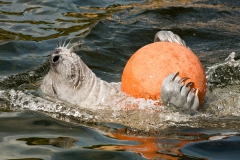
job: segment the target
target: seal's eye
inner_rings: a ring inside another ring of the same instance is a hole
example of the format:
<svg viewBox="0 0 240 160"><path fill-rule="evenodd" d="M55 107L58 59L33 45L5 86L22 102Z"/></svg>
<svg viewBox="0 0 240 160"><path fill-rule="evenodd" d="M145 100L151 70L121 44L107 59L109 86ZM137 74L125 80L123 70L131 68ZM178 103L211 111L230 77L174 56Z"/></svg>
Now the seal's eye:
<svg viewBox="0 0 240 160"><path fill-rule="evenodd" d="M60 56L58 55L53 55L52 60L55 64L56 63L59 61Z"/></svg>

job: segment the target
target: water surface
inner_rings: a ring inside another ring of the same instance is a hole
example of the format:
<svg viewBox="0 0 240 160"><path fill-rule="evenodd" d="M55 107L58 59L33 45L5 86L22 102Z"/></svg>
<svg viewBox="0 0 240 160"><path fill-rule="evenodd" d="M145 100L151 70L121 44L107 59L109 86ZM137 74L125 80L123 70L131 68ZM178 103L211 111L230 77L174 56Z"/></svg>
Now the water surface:
<svg viewBox="0 0 240 160"><path fill-rule="evenodd" d="M240 80L239 63L230 62L225 65L214 70L209 85L213 90L209 91L204 105L209 107L202 108L197 115L191 116L185 113L173 113L151 114L135 111L112 113L101 111L90 111L80 108L77 113L73 107L43 97L39 88L43 76L48 72L49 66L48 61L49 55L55 48L60 41L72 39L71 45L75 47L75 51L92 70L101 78L109 82L119 82L124 66L129 58L136 50L145 45L151 43L156 32L160 30L170 30L179 35L199 58L207 71L210 68L223 63L230 53L235 52L238 60L240 39L239 29L240 3L236 0L229 1L225 0L191 0L169 1L161 0L145 1L141 0L95 1L64 0L60 2L55 0L45 1L15 0L8 1L0 1L0 51L0 73L1 77L0 84L1 111L0 118L1 150L0 154L2 159L25 159L29 158L42 159L140 159L148 158L183 159L238 159L239 135ZM121 117L116 120L116 116Z"/></svg>

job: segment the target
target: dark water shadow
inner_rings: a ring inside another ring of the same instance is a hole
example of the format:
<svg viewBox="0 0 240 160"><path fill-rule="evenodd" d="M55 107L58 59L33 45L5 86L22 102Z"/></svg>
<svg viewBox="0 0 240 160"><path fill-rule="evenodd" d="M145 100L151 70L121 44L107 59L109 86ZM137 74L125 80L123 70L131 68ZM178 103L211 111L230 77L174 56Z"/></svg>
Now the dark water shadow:
<svg viewBox="0 0 240 160"><path fill-rule="evenodd" d="M240 138L239 136L235 136L225 140L205 141L199 142L195 142L186 144L183 148L180 149L182 153L183 153L190 156L205 158L213 160L224 159L228 159L235 160L239 159L240 155L239 151L240 143Z"/></svg>

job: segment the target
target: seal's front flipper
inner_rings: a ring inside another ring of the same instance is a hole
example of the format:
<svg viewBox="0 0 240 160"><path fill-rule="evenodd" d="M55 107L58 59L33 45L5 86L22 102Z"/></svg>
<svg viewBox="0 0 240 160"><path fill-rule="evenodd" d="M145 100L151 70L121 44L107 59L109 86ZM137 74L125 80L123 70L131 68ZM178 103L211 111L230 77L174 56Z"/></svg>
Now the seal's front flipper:
<svg viewBox="0 0 240 160"><path fill-rule="evenodd" d="M190 82L186 84L184 82L188 79L190 79L187 77L181 78L178 76L179 72L175 73L177 74L171 74L166 77L163 81L161 91L161 100L163 104L168 106L171 105L178 108L184 108L188 109L195 110L198 108L199 104L198 94L198 90L193 88L190 88L193 83L194 82Z"/></svg>
<svg viewBox="0 0 240 160"><path fill-rule="evenodd" d="M170 31L160 31L156 33L154 40L154 42L160 42L158 41L163 42L167 42L176 43L184 46L187 47L184 41L185 40L183 40L177 35Z"/></svg>

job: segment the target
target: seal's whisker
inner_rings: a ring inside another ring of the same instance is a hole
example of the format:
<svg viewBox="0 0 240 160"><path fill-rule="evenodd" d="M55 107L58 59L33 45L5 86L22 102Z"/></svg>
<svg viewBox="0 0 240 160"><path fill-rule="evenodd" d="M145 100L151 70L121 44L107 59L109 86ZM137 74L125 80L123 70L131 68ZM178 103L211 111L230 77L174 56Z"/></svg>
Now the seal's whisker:
<svg viewBox="0 0 240 160"><path fill-rule="evenodd" d="M58 44L58 48L61 47L62 41L61 39Z"/></svg>
<svg viewBox="0 0 240 160"><path fill-rule="evenodd" d="M68 49L72 52L74 52L74 48L77 46L81 45L83 43L81 42L77 42Z"/></svg>
<svg viewBox="0 0 240 160"><path fill-rule="evenodd" d="M65 49L65 46L67 39L65 39L61 47L64 47Z"/></svg>
<svg viewBox="0 0 240 160"><path fill-rule="evenodd" d="M70 43L73 39L70 39L68 43L67 43L65 47L68 48L68 47Z"/></svg>
<svg viewBox="0 0 240 160"><path fill-rule="evenodd" d="M72 52L74 52L74 48L76 45L72 46L71 46L69 50Z"/></svg>

